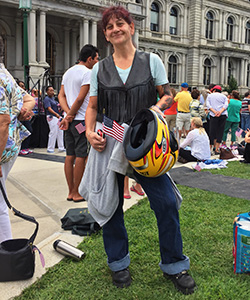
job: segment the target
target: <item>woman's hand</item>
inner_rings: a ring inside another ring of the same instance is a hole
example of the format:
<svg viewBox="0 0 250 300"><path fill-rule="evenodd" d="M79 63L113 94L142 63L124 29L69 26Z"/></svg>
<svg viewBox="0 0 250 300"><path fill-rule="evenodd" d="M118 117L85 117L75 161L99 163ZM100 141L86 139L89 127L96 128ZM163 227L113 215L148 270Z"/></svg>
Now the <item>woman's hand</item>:
<svg viewBox="0 0 250 300"><path fill-rule="evenodd" d="M34 115L33 111L27 110L27 108L22 107L18 116L18 120L21 121L25 121L30 120L33 116Z"/></svg>
<svg viewBox="0 0 250 300"><path fill-rule="evenodd" d="M104 138L99 135L95 132L94 131L90 131L86 134L88 141L89 141L91 145L96 151L101 152L105 149L106 145L106 138Z"/></svg>

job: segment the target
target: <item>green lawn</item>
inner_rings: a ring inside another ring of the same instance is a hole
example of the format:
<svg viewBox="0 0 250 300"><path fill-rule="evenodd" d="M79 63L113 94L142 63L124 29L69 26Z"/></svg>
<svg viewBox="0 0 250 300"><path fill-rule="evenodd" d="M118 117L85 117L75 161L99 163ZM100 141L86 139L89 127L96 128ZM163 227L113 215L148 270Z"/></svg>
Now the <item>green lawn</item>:
<svg viewBox="0 0 250 300"><path fill-rule="evenodd" d="M180 221L183 238L184 254L190 257L191 265L190 272L196 281L198 288L193 295L185 296L176 290L171 282L164 278L158 264L160 260L157 229L155 218L146 198L142 200L125 213L125 220L130 242L131 264L130 268L133 280L132 285L126 289L118 289L111 284L111 274L106 264L106 257L103 247L102 235L99 233L83 240L79 248L86 252L86 258L80 262L66 258L57 265L48 270L46 274L32 286L24 291L22 295L14 299L47 299L53 299L78 300L82 299L95 300L99 299L116 300L127 299L131 300L194 299L227 299L249 299L249 274L235 275L233 271L232 245L233 239L233 220L238 213L250 211L250 201L231 197L220 194L179 186L184 199L180 212ZM248 166L243 166L245 173L249 172ZM231 163L225 173L230 173Z"/></svg>
<svg viewBox="0 0 250 300"><path fill-rule="evenodd" d="M238 161L230 161L232 162L228 162L228 168L222 169L205 169L201 171L208 171L212 173L213 174L220 174L222 175L236 177L246 179L250 179L250 164L241 163Z"/></svg>

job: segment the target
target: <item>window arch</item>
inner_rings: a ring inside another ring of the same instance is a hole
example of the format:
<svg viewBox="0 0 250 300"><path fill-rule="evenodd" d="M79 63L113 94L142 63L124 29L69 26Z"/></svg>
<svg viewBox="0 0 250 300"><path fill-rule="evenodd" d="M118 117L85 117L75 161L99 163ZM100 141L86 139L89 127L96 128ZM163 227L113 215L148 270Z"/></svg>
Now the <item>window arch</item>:
<svg viewBox="0 0 250 300"><path fill-rule="evenodd" d="M250 22L249 20L246 24L246 28L245 41L246 44L250 44Z"/></svg>
<svg viewBox="0 0 250 300"><path fill-rule="evenodd" d="M226 39L232 41L233 41L233 35L234 21L232 17L228 17L227 22L227 32Z"/></svg>
<svg viewBox="0 0 250 300"><path fill-rule="evenodd" d="M173 6L170 10L170 34L175 35L177 35L177 31L178 27L177 29L178 19L178 10L174 7Z"/></svg>
<svg viewBox="0 0 250 300"><path fill-rule="evenodd" d="M168 63L168 79L169 83L176 83L177 81L177 58L173 55L172 54L169 58Z"/></svg>
<svg viewBox="0 0 250 300"><path fill-rule="evenodd" d="M211 59L207 58L206 58L204 62L203 71L204 69L203 73L204 71L203 78L203 84L205 85L209 85L211 82L211 72L212 66Z"/></svg>
<svg viewBox="0 0 250 300"><path fill-rule="evenodd" d="M213 39L213 34L214 20L214 16L212 12L210 11L208 11L206 15L206 38L209 39Z"/></svg>
<svg viewBox="0 0 250 300"><path fill-rule="evenodd" d="M151 20L150 27L151 31L154 31L159 32L159 7L157 3L153 2L151 6Z"/></svg>

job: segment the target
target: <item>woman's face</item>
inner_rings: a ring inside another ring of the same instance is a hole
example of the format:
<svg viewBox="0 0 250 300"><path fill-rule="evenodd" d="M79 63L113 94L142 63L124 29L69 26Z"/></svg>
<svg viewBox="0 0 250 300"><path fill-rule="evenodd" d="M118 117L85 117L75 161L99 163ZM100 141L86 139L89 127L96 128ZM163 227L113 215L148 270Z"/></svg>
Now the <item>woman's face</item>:
<svg viewBox="0 0 250 300"><path fill-rule="evenodd" d="M119 19L114 16L109 21L104 32L107 41L109 41L113 46L117 45L126 43L126 42L131 40L132 36L134 33L134 23L128 24L124 19L120 18Z"/></svg>

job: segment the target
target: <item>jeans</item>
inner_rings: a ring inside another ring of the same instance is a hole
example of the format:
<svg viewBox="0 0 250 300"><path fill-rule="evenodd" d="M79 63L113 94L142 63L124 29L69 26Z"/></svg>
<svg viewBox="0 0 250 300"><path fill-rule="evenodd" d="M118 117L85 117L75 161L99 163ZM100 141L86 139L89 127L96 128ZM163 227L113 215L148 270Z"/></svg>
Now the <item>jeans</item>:
<svg viewBox="0 0 250 300"><path fill-rule="evenodd" d="M182 254L182 239L180 231L179 218L175 196L169 177L165 174L159 177L151 178L144 177L136 173L135 176L137 182L141 184L149 199L151 208L154 212L156 217L158 226L160 250L161 258L160 267L162 271L171 275L181 272L181 271L189 269L189 258ZM124 223L122 206L123 204L124 175L117 174L119 189L119 205L116 211L112 217L103 227L103 233L104 245L108 258L108 265L112 271L119 271L129 266L130 262L130 257L128 247L128 237Z"/></svg>
<svg viewBox="0 0 250 300"><path fill-rule="evenodd" d="M244 138L245 136L245 132L243 132L249 128L250 130L250 115L245 114L241 114L241 128L244 130L242 133L242 137Z"/></svg>

